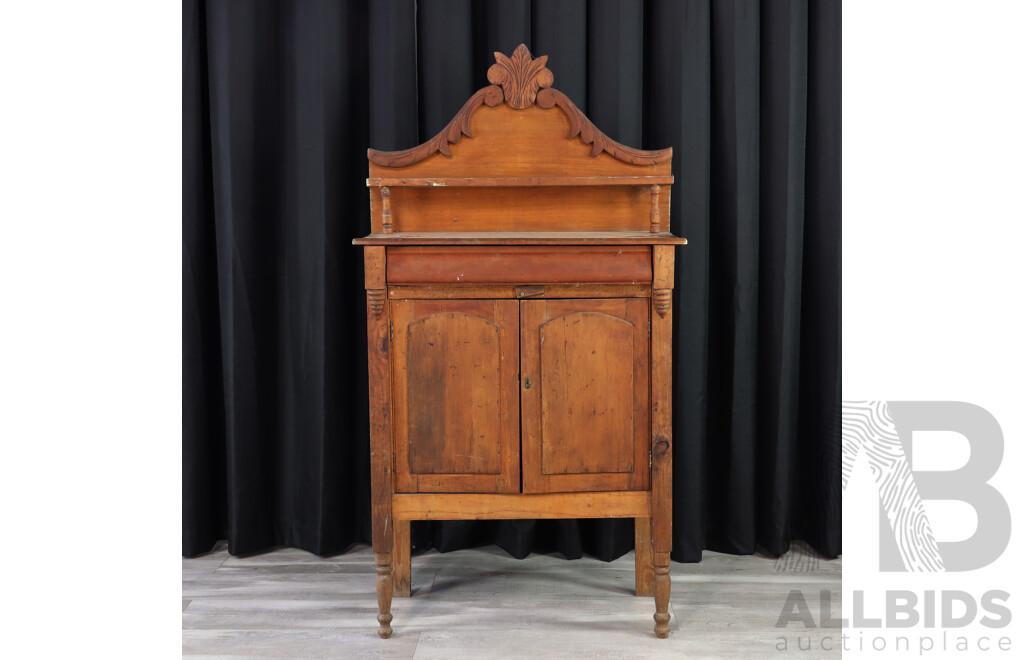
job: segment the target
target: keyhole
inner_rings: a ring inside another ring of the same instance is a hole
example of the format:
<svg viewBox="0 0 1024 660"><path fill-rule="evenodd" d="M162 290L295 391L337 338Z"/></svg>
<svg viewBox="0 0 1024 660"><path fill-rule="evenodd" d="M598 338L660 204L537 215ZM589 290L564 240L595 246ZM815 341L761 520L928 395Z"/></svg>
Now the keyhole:
<svg viewBox="0 0 1024 660"><path fill-rule="evenodd" d="M531 379L527 376L524 380L524 389L530 389L531 385Z"/></svg>

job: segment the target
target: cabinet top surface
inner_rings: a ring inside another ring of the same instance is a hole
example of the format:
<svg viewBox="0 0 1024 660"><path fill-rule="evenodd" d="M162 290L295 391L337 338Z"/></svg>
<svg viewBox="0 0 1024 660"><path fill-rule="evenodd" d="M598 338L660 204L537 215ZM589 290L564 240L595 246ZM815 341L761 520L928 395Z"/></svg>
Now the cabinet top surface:
<svg viewBox="0 0 1024 660"><path fill-rule="evenodd" d="M582 231L580 232L401 232L388 234L373 233L365 237L354 239L353 244L362 246L379 245L578 245L685 245L687 241L668 232L653 233L648 231Z"/></svg>

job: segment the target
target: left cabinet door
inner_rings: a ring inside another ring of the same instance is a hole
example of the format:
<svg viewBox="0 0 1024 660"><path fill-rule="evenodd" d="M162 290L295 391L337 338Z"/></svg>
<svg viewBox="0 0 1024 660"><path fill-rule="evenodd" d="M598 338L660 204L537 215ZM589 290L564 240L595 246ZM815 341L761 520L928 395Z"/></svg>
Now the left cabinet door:
<svg viewBox="0 0 1024 660"><path fill-rule="evenodd" d="M514 300L391 300L393 351L393 401L396 492L520 492L519 421L519 302Z"/></svg>

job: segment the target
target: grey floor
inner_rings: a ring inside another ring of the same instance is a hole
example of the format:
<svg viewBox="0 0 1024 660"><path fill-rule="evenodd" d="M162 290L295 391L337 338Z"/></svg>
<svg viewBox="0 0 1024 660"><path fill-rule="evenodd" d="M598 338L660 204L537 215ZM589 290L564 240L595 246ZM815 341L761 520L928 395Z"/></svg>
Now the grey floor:
<svg viewBox="0 0 1024 660"><path fill-rule="evenodd" d="M841 616L841 560L821 560L800 543L784 557L736 556L707 552L700 564L672 564L671 635L663 641L653 637L653 599L633 596L633 553L608 564L591 558L568 561L557 555L534 555L515 561L495 546L440 554L434 551L412 556L412 598L394 598L394 638L382 641L377 636L374 566L370 548L361 545L340 556L324 559L300 550L283 549L247 558L231 557L223 547L204 557L182 560L183 655L205 657L460 658L758 658L769 657L840 658L837 630L810 628L792 622L785 630L775 626L791 591L798 590L819 626L822 594L832 599L823 608L833 619ZM788 653L776 649L785 641Z"/></svg>

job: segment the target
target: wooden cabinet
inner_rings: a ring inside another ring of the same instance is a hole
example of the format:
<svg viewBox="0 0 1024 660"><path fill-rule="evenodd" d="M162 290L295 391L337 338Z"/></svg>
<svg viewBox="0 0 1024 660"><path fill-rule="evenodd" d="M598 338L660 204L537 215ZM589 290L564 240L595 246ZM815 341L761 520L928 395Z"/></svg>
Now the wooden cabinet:
<svg viewBox="0 0 1024 660"><path fill-rule="evenodd" d="M499 54L487 75L492 85L475 93L443 132L418 147L400 152L368 151L372 233L354 242L364 247L370 396L373 532L381 637L391 636L391 599L410 594L409 523L413 520L608 517L630 517L636 520L636 594L655 598L655 634L667 637L671 535L671 308L675 247L686 242L669 232L668 211L672 150L642 151L616 143L599 131L553 84L545 58L534 59L522 45L509 57Z"/></svg>

